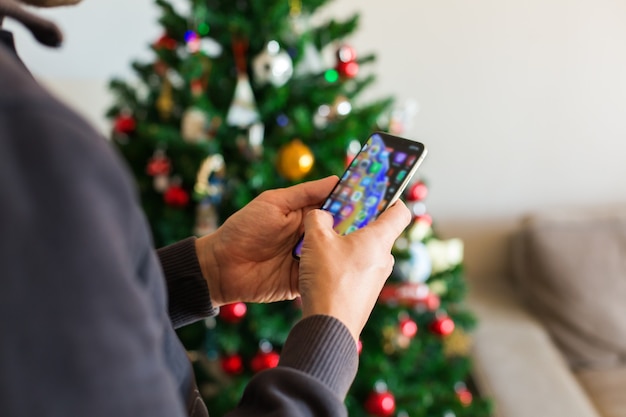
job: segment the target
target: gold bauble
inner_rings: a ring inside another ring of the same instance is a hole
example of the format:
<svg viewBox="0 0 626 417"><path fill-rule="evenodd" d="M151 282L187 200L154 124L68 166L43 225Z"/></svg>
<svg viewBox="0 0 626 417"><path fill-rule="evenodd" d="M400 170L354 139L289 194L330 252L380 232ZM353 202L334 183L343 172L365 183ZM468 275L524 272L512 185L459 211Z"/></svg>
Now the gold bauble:
<svg viewBox="0 0 626 417"><path fill-rule="evenodd" d="M314 164L314 156L311 150L303 142L298 139L294 139L289 143L279 149L277 161L277 170L282 176L289 180L295 181L303 178L310 172Z"/></svg>

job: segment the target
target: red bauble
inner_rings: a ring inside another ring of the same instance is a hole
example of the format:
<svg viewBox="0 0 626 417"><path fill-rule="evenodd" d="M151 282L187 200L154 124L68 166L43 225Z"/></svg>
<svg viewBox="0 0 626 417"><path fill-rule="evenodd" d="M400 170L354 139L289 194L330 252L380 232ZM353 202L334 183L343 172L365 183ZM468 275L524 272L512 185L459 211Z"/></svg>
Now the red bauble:
<svg viewBox="0 0 626 417"><path fill-rule="evenodd" d="M472 394L469 390L465 389L461 390L457 390L457 396L460 402L466 407L472 404L473 399L473 395Z"/></svg>
<svg viewBox="0 0 626 417"><path fill-rule="evenodd" d="M274 368L278 365L280 357L279 354L273 351L267 352L260 351L251 361L251 367L254 372L259 372L268 369Z"/></svg>
<svg viewBox="0 0 626 417"><path fill-rule="evenodd" d="M174 207L184 207L188 204L189 200L189 193L179 185L172 185L165 191L164 196L164 200L167 205Z"/></svg>
<svg viewBox="0 0 626 417"><path fill-rule="evenodd" d="M241 356L237 354L233 354L225 356L221 360L221 364L222 368L227 374L234 375L239 374L243 372L243 361Z"/></svg>
<svg viewBox="0 0 626 417"><path fill-rule="evenodd" d="M401 334L406 337L411 338L415 337L418 331L418 327L416 322L409 318L405 318L401 320L399 325Z"/></svg>
<svg viewBox="0 0 626 417"><path fill-rule="evenodd" d="M391 393L387 392L372 392L365 402L365 408L367 412L375 416L382 417L389 417L394 413L395 409L395 398Z"/></svg>
<svg viewBox="0 0 626 417"><path fill-rule="evenodd" d="M176 49L177 45L177 41L166 34L167 35L164 35L155 42L154 47L157 49L167 49L172 50Z"/></svg>
<svg viewBox="0 0 626 417"><path fill-rule="evenodd" d="M432 332L438 335L443 336L447 336L451 334L454 330L455 326L454 321L450 317L446 316L442 316L436 318L431 324L430 328Z"/></svg>
<svg viewBox="0 0 626 417"><path fill-rule="evenodd" d="M228 304L220 307L220 311L219 316L222 320L231 323L236 323L242 320L245 316L247 311L247 307L245 303L241 302L236 302L238 303Z"/></svg>
<svg viewBox="0 0 626 417"><path fill-rule="evenodd" d="M115 133L124 134L129 134L133 132L136 128L136 122L134 118L130 115L124 114L120 114L115 120L114 125L114 129Z"/></svg>
<svg viewBox="0 0 626 417"><path fill-rule="evenodd" d="M151 176L166 175L170 173L171 168L171 164L169 159L163 155L159 157L154 157L150 159L146 168L146 173Z"/></svg>
<svg viewBox="0 0 626 417"><path fill-rule="evenodd" d="M355 61L351 61L349 62L339 62L336 67L336 69L340 76L347 78L353 78L357 76L359 69L359 64Z"/></svg>
<svg viewBox="0 0 626 417"><path fill-rule="evenodd" d="M422 181L418 181L411 186L406 194L407 201L413 202L420 201L426 198L428 193L428 189Z"/></svg>

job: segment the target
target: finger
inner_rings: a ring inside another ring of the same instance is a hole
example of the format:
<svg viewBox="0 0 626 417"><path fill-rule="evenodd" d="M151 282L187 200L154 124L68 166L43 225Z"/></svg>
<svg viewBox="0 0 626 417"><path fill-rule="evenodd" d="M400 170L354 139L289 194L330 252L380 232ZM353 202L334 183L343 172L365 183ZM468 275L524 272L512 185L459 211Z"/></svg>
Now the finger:
<svg viewBox="0 0 626 417"><path fill-rule="evenodd" d="M404 203L400 200L399 200L382 213L378 218L363 229L377 236L390 244L392 244L402 232L409 224L411 220L411 213Z"/></svg>
<svg viewBox="0 0 626 417"><path fill-rule="evenodd" d="M312 206L317 206L321 205L323 201L330 193L339 180L337 176L330 176L322 179L303 183L280 190L283 199L287 207L292 211Z"/></svg>
<svg viewBox="0 0 626 417"><path fill-rule="evenodd" d="M305 217L304 226L305 234L309 233L309 234L315 230L319 230L326 231L333 228L333 219L332 215L328 212L320 209L311 210Z"/></svg>

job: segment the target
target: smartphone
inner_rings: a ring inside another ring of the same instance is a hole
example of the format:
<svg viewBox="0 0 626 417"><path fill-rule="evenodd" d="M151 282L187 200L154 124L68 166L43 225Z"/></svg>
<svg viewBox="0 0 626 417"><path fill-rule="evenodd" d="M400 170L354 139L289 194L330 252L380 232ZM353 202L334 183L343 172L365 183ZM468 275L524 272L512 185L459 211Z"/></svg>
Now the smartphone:
<svg viewBox="0 0 626 417"><path fill-rule="evenodd" d="M372 221L382 212L399 198L428 152L423 144L414 140L403 138L380 132L375 132L369 137L348 167L337 184L323 204L321 209L328 211L334 216L334 229L338 234L346 235L363 227ZM302 236L292 252L296 259L300 258L304 236Z"/></svg>

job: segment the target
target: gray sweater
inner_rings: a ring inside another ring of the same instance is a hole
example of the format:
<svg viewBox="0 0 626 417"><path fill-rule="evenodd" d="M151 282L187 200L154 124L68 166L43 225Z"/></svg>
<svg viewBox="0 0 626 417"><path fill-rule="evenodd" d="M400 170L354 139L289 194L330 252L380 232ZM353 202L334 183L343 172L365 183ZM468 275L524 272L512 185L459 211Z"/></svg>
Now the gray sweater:
<svg viewBox="0 0 626 417"><path fill-rule="evenodd" d="M87 123L39 86L13 53L10 33L0 32L0 416L75 417L166 417L207 415L193 382L192 368L173 329L213 313L208 290L200 271L192 238L155 252L129 171L106 139L97 134ZM317 316L300 321L292 330L281 353L279 367L257 374L250 383L239 405L230 416L326 416L347 414L342 402L355 375L358 361L355 344L346 327L333 317Z"/></svg>

